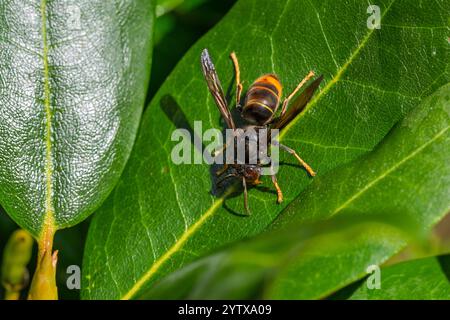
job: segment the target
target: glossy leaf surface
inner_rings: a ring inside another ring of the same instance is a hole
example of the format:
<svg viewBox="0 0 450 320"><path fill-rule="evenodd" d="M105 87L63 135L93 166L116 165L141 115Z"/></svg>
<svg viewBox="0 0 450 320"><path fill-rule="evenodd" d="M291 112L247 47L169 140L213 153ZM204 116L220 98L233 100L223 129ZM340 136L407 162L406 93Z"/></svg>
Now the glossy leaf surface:
<svg viewBox="0 0 450 320"><path fill-rule="evenodd" d="M151 2L147 0L137 1L128 0L117 3L110 1L24 1L2 1L0 8L0 203L11 217L22 227L38 236L45 225L54 229L69 227L81 221L96 209L111 191L118 179L129 156L135 137L145 97L149 74L151 58L150 43L153 18Z"/></svg>

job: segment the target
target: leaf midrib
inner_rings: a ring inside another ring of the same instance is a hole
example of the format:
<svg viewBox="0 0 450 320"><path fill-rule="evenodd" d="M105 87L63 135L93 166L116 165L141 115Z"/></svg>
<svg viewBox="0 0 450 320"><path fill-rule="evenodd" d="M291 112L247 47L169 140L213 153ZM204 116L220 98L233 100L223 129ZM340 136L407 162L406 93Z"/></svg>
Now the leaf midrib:
<svg viewBox="0 0 450 320"><path fill-rule="evenodd" d="M391 167L378 176L373 180L362 188L352 196L345 201L345 202L330 214L333 216L341 211L357 199L367 191L379 182L385 178L391 173L397 169L406 162L414 157L418 154L424 149L443 135L447 132L450 127L450 125L439 132L432 138L396 163Z"/></svg>
<svg viewBox="0 0 450 320"><path fill-rule="evenodd" d="M163 265L168 259L180 249L189 238L216 210L223 202L226 196L224 196L215 201L214 201L212 206L193 224L188 228L185 231L182 235L169 250L166 251L165 254L155 261L148 270L135 284L120 300L126 300L131 299L148 280L158 271L159 267ZM227 196L228 194L231 192L227 192Z"/></svg>
<svg viewBox="0 0 450 320"><path fill-rule="evenodd" d="M294 126L306 113L309 109L316 105L323 95L324 95L340 80L342 76L365 45L370 38L373 33L376 29L372 29L366 34L361 42L352 53L343 65L338 69L336 74L318 94L312 98L303 111L286 126L284 130L279 133L279 139L282 140L282 139L292 126ZM395 0L393 0L389 4L380 18L380 24L384 17L390 9Z"/></svg>
<svg viewBox="0 0 450 320"><path fill-rule="evenodd" d="M229 192L213 202L212 206L203 214L199 218L196 222L189 227L173 245L161 256L155 261L154 261L150 267L120 299L125 300L131 299L140 289L158 270L169 258L179 250L196 230L201 227L206 220L214 213L223 202ZM324 95L337 83L364 46L365 46L373 33L377 29L370 29L340 69L338 69L336 74L318 94L312 99L303 112L292 121L279 135L279 140L281 140L284 136L297 121L302 118L306 111L316 105L320 98ZM380 18L380 23L390 9L395 0L392 0L389 4ZM229 188L230 192L233 188Z"/></svg>
<svg viewBox="0 0 450 320"><path fill-rule="evenodd" d="M50 87L50 80L48 60L48 49L49 51L47 36L47 17L46 13L47 7L47 0L41 0L41 27L43 51L43 55L44 87L44 103L46 120L45 137L46 150L45 161L45 178L46 182L45 197L45 214L41 234L41 238L45 238L44 234L46 230L54 226L54 211L52 195L52 187L53 189L52 180L53 171L52 148L51 134L52 132L52 122L51 105L50 94L51 96Z"/></svg>

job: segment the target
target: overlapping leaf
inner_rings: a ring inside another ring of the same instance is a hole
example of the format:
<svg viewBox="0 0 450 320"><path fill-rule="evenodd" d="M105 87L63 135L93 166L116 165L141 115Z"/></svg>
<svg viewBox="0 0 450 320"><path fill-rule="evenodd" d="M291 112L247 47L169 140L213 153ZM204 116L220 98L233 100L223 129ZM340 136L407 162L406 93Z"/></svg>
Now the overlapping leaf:
<svg viewBox="0 0 450 320"><path fill-rule="evenodd" d="M353 262L365 261L365 263L381 256L371 255L371 250L380 248L380 237L385 242L383 249L388 249L404 242L407 238L405 231L410 231L406 223L393 225L382 222L384 217L377 217L350 219L342 219L338 217L326 222L303 225L294 224L287 228L264 234L258 237L237 244L225 250L194 262L162 279L147 291L138 296L141 299L252 299L271 298L270 291L279 274L291 264L293 259L305 259L309 257L315 257L318 263L317 256L326 256L346 254L364 245L365 251L354 257ZM306 282L315 281L324 281L329 278L330 274L322 273L317 278L315 274L301 273L301 280ZM296 275L292 280L299 280L300 275ZM316 268L321 269L324 265L318 264Z"/></svg>
<svg viewBox="0 0 450 320"><path fill-rule="evenodd" d="M450 300L450 255L440 256L410 261L387 267L382 269L380 275L380 289L369 289L365 282L358 287L349 298L358 300L367 299L377 299L386 300L390 299L401 300Z"/></svg>

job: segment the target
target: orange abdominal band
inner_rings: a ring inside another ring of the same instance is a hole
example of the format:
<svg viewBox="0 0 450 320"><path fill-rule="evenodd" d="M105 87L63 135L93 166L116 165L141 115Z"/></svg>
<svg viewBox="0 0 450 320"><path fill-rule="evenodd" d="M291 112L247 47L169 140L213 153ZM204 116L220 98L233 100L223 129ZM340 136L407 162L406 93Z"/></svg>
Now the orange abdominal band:
<svg viewBox="0 0 450 320"><path fill-rule="evenodd" d="M279 93L279 96L281 96L282 92L282 87L280 82L276 76L272 75L265 75L255 80L255 84L258 83L267 83L273 85Z"/></svg>

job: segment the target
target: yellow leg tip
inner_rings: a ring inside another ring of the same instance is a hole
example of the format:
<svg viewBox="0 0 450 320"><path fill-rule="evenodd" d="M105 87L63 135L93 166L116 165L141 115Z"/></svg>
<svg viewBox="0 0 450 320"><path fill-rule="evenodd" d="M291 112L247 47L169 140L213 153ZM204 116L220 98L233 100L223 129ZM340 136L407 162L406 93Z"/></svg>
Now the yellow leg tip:
<svg viewBox="0 0 450 320"><path fill-rule="evenodd" d="M282 194L278 194L277 199L277 203L279 204L283 201L283 197Z"/></svg>

